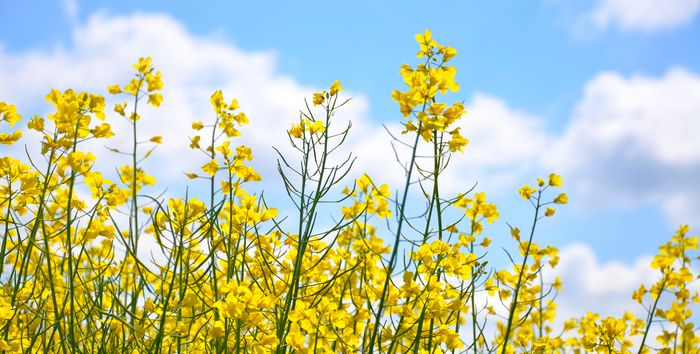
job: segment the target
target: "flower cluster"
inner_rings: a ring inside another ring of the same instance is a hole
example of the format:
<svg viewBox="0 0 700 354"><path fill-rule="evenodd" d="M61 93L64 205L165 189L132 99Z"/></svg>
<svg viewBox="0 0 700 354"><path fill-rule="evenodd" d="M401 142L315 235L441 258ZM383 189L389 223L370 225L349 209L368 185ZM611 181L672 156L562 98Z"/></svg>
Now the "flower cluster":
<svg viewBox="0 0 700 354"><path fill-rule="evenodd" d="M262 177L246 164L253 159L253 150L231 142L249 121L236 100L226 103L220 90L209 98L216 114L214 123L193 122L194 131L211 130L188 139L191 147L207 155L200 175L185 171L187 178L208 183L209 195L202 200L188 196L164 200L144 193L158 181L145 172L145 160L162 142L162 136L137 141L138 104L143 99L156 108L163 104L161 72L154 73L150 58L142 58L133 66L137 74L122 90L119 85L107 86L108 93L132 96L134 102L116 104L114 116L132 128L132 151L109 150L129 157L133 161L111 173L96 171L97 153L78 150L86 139L109 139L115 135L106 118L104 98L95 94L53 90L45 97L57 110L45 119L34 115L26 127L41 134L42 165L7 156L0 158L0 265L0 351L7 353L357 353L523 353L566 352L629 353L634 346L631 336L642 336L637 353L657 349L665 354L680 353L697 354L700 347L690 307L700 301L698 293L692 294L688 285L694 280L691 252L698 250L698 238L686 236L689 228L683 225L650 264L660 272L658 283L635 290L632 298L642 305L651 297L645 319L630 314L602 319L596 313L566 321L561 334L551 328L556 316L555 294L563 288L560 278L548 282L544 274L560 262L557 248L540 245L533 240L538 221L555 215L551 204L568 204L566 193L550 198L546 189L562 186L562 177L555 174L519 189L519 195L535 209L530 234L522 238L518 227L509 227L517 253L509 254L514 265L505 269L490 269L487 258L491 240L485 237L502 215L484 193L470 190L446 198L438 183L452 153L461 152L468 142L453 125L465 112L462 104L437 103L436 95L458 91L455 68L444 65L458 53L455 49L437 44L428 31L416 36L424 62L413 68L404 63L400 72L409 90L391 93L405 119L405 133L414 133L404 185L394 192L365 173L350 186L343 181L354 161L351 157L337 164L330 157L346 139L351 126L338 132L331 127L338 109L349 101L338 101L342 88L336 80L328 90L313 94L313 111L310 105L288 132L290 144L302 155L298 165L280 153L279 169L287 193L296 208L293 222L279 217L277 208L269 207L262 194L248 192ZM13 127L22 120L15 106L0 101L0 123ZM658 348L646 343L652 323L663 322ZM10 146L22 138L22 130L0 133L0 143ZM418 164L419 144L433 152ZM659 301L666 292L673 294L671 305ZM152 259L141 257L150 240ZM496 328L495 337L488 339L488 328ZM424 200L412 200L418 188ZM144 144L150 147L144 154L137 149ZM91 126L93 115L102 123Z"/></svg>

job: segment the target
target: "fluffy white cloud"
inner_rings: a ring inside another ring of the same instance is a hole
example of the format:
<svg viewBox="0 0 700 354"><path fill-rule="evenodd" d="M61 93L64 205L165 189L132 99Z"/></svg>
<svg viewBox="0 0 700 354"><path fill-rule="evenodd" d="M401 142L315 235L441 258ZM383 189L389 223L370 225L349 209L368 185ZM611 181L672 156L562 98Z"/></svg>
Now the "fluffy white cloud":
<svg viewBox="0 0 700 354"><path fill-rule="evenodd" d="M588 310L606 316L622 316L625 310L638 313L641 308L639 304L630 298L634 292L643 284L649 289L659 278L659 271L649 267L653 257L649 256L639 258L632 264L625 264L618 261L614 261L603 264L598 260L593 250L588 245L581 243L574 243L562 249L559 255L561 259L557 267L553 270L546 268L545 277L551 282L557 277L561 277L563 284L563 289L557 297L557 302L560 306L560 318L564 319L583 316Z"/></svg>
<svg viewBox="0 0 700 354"><path fill-rule="evenodd" d="M700 0L600 0L595 8L588 14L588 18L597 28L604 29L614 25L626 31L637 30L649 31L680 26L690 21L700 10Z"/></svg>
<svg viewBox="0 0 700 354"><path fill-rule="evenodd" d="M15 54L0 53L0 95L5 101L16 105L25 118L32 112L45 117L53 108L42 99L53 87L62 90L69 88L108 96L107 115L117 137L107 141L98 141L82 147L93 151L104 164L98 169L111 170L114 163L127 164L127 160L106 151L102 144L124 151L130 150L130 125L111 110L115 103L128 101L128 109L133 108L133 98L127 95L112 96L106 93L107 85L119 84L123 87L133 76L132 64L140 57L152 56L152 65L163 74L163 102L160 108L147 107L144 102L139 107L139 141L147 140L154 135L163 135L163 143L146 163L147 170L166 185L197 184L186 179L182 171L201 173L200 166L207 162L206 155L190 149L188 137L200 134L191 129L192 122L199 121L212 125L216 116L208 99L214 91L221 89L227 102L235 98L252 123L240 129L244 136L232 139L233 146L244 144L252 148L256 158L252 164L268 179L277 178L275 145L285 151L289 145L285 131L299 120L299 110L304 107L304 99L322 88L305 87L292 78L277 72L275 52L246 52L226 42L190 34L180 23L165 15L142 15L110 17L102 13L90 16L86 24L75 26L73 34L73 42L68 48L58 47L50 53L34 52ZM350 119L361 123L368 103L361 95L343 91L356 98L338 114L339 121ZM26 136L22 143L39 138ZM149 146L143 145L138 148L144 152ZM202 136L203 148L208 137ZM177 195L185 190L176 190Z"/></svg>
<svg viewBox="0 0 700 354"><path fill-rule="evenodd" d="M564 134L558 138L546 133L544 120L508 106L504 100L476 93L466 105L468 112L459 123L463 135L471 141L464 154L453 155L450 169L443 176L447 192L464 191L479 180L479 190L494 191L510 190L524 175L556 171L582 188L590 206L595 204L638 206L647 203L660 203L676 222L690 222L700 214L700 187L692 180L700 171L700 121L696 119L700 106L700 78L682 69L672 69L662 79L637 75L627 79L615 73L601 73L585 86L584 96ZM151 171L164 185L181 186L189 182L181 172L199 172L206 159L205 155L190 149L187 137L197 134L189 128L193 121L209 122L215 118L208 97L221 88L227 101L236 98L252 123L241 129L244 135L233 140L234 145L243 144L252 147L256 158L252 163L270 183L266 189L279 186L273 145L285 149L288 145L285 130L298 120L304 97L324 88L304 87L292 78L278 73L273 52L245 52L228 43L211 38L192 35L178 22L165 15L141 15L112 17L97 13L74 29L72 44L68 48L56 47L52 52L0 53L0 94L6 102L16 104L25 116L33 110L43 116L52 111L42 98L51 88L84 90L106 94L106 84L126 83L133 73L131 65L140 56L153 56L153 65L163 73L165 101L159 109L145 107L140 122L140 141L160 134L165 138L150 160ZM336 127L352 119L353 127L346 147L337 159L351 151L359 158L354 169L356 176L366 171L378 181L399 188L404 177L392 151L389 136L381 126L367 120L368 102L361 94L342 91L354 99L338 112ZM129 126L114 113L109 113L115 130L123 139L106 141L109 146L128 151ZM104 157L100 170L110 170L114 164L125 165L128 161L105 151L101 142L94 142L90 149ZM108 95L108 107L129 97ZM403 138L400 124L387 126L397 136ZM407 150L395 143L401 159ZM39 138L26 136L24 142ZM177 195L183 191L170 189Z"/></svg>
<svg viewBox="0 0 700 354"><path fill-rule="evenodd" d="M583 190L584 202L590 205L620 205L633 207L649 203L662 204L674 224L682 222L700 225L700 201L700 187L696 180L700 173L700 125L698 114L700 110L700 76L678 68L670 70L662 78L653 78L637 74L629 78L609 72L599 74L585 86L583 99L577 106L575 113L564 134L552 142L551 152L542 161L544 166L554 166Z"/></svg>
<svg viewBox="0 0 700 354"><path fill-rule="evenodd" d="M71 21L75 21L77 18L79 12L79 8L78 4L76 0L64 0L61 4L66 14Z"/></svg>
<svg viewBox="0 0 700 354"><path fill-rule="evenodd" d="M601 319L609 317L621 318L625 312L633 313L636 317L645 318L650 304L652 300L648 292L643 299L643 305L632 299L632 295L643 283L648 290L661 278L660 270L650 268L652 256L640 256L631 264L617 261L605 262L598 260L593 249L586 244L576 243L563 248L559 254L561 260L555 269L545 268L545 283L551 283L559 276L563 284L562 289L556 296L557 310L557 317L554 324L555 328L562 328L565 321L571 318L581 318L589 311L600 315ZM671 302L677 300L673 293L677 290L672 289L662 294L657 307L666 310L671 307ZM655 343L655 338L661 334L661 326L657 323L652 325L646 344ZM700 283L692 282L687 286L692 296L700 290ZM630 338L637 346L641 341L641 335ZM698 267L692 267L690 272L697 275Z"/></svg>
<svg viewBox="0 0 700 354"><path fill-rule="evenodd" d="M486 188L490 191L501 191L505 188L511 188L525 175L537 168L537 157L545 152L547 142L551 139L545 131L545 123L542 119L510 107L504 100L477 92L464 107L468 112L457 125L461 127L461 132L470 142L463 155L457 153L452 159L452 170L445 176L449 186L454 186L468 181L470 185L477 181L486 183L478 188Z"/></svg>
<svg viewBox="0 0 700 354"><path fill-rule="evenodd" d="M542 119L512 108L502 99L481 93L476 93L465 105L466 114L450 128L461 127L460 131L470 142L464 149L464 154L457 152L452 155L449 167L442 176L447 192L456 192L462 190L465 184L471 185L478 181L488 180L488 189L497 190L511 185L517 180L537 167L536 156L543 153L547 142L551 139L544 131L545 123ZM352 148L361 156L373 156L382 162L366 159L361 164L359 170L373 170L372 176L379 175L394 183L402 183L404 175L386 168L387 164L395 170L401 171L391 148L390 137L385 130L371 123L364 124L357 130L364 132L360 138L351 141ZM432 163L432 143L426 143L421 139L419 143L420 150L417 155L429 159L419 158L418 163L423 165ZM393 135L409 145L413 144L416 135L400 135L404 128L398 124L390 124L386 127ZM401 144L394 143L400 158L410 155L410 150Z"/></svg>
<svg viewBox="0 0 700 354"><path fill-rule="evenodd" d="M182 171L204 174L199 168L209 161L201 152L190 149L188 136L202 134L202 148L207 147L207 130L196 132L190 128L193 122L203 121L205 125L212 125L216 116L210 102L210 96L217 90L222 90L226 103L235 98L250 120L250 125L239 128L243 136L231 139L232 146L245 145L252 148L255 158L251 163L263 177L264 185L249 186L251 193L264 189L285 197L277 170L277 155L271 146L275 146L285 153L291 152L286 132L300 117L298 111L304 107L304 98L310 98L312 93L326 89L304 86L291 77L280 74L277 70L275 52L247 52L221 40L192 35L180 23L165 15L141 14L111 17L104 14L94 14L85 23L75 25L72 43L65 47L58 46L50 52L0 53L0 96L4 102L16 105L25 120L19 125L26 127L26 121L35 113L42 117L54 112L54 108L43 97L54 88L62 91L68 88L107 96L107 120L117 135L111 139L88 141L79 146L82 151L92 151L98 158L95 169L115 180L115 167L130 164L130 157L106 151L104 145L124 151L131 151L131 125L113 111L114 103L128 102L127 110L134 108L133 97L128 95L113 96L107 93L107 85L120 84L124 87L135 74L132 65L141 57L152 56L152 65L162 73L164 100L160 108L149 107L143 100L139 105L138 141L146 141L157 134L163 137L163 142L141 166L159 181L154 189L145 189L145 194L156 195L168 188L164 197L184 197L187 185L194 186L189 191L189 197L206 195L207 183L189 180ZM364 125L367 101L362 95L347 90L342 92L346 97L354 96L353 100L337 114L335 122L341 126L351 119L357 125ZM25 135L19 143L3 151L10 156L24 157L24 144L37 162L40 136L24 128ZM138 146L141 156L156 144L146 143ZM98 122L94 117L91 127Z"/></svg>

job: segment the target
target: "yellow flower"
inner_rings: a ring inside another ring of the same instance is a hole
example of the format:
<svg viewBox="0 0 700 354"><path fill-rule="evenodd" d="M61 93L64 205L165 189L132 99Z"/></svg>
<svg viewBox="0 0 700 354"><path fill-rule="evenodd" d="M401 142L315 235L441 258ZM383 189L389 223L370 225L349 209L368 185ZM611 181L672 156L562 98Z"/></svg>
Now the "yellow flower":
<svg viewBox="0 0 700 354"><path fill-rule="evenodd" d="M29 129L33 129L37 131L42 132L44 129L44 119L39 117L35 114L34 118L30 121L27 125Z"/></svg>
<svg viewBox="0 0 700 354"><path fill-rule="evenodd" d="M160 107L161 102L163 101L163 96L158 93L153 94L149 95L148 103L152 104L155 107Z"/></svg>
<svg viewBox="0 0 700 354"><path fill-rule="evenodd" d="M146 74L149 67L150 67L150 63L152 59L149 57L145 59L143 58L139 58L139 62L138 63L133 65L133 67L143 74Z"/></svg>
<svg viewBox="0 0 700 354"><path fill-rule="evenodd" d="M132 96L136 96L139 91L140 87L143 85L143 81L141 80L132 79L129 84L125 87L125 91L130 93Z"/></svg>
<svg viewBox="0 0 700 354"><path fill-rule="evenodd" d="M482 247L489 247L492 240L487 238L484 238L481 244Z"/></svg>
<svg viewBox="0 0 700 354"><path fill-rule="evenodd" d="M642 284L639 289L640 290L635 290L633 294L632 299L636 300L637 302L641 304L644 296L647 292L647 290L643 284Z"/></svg>
<svg viewBox="0 0 700 354"><path fill-rule="evenodd" d="M199 130L203 129L203 124L201 121L199 122L192 123L192 129Z"/></svg>
<svg viewBox="0 0 700 354"><path fill-rule="evenodd" d="M555 211L555 209L548 207L546 207L545 216L549 216L547 217L554 215Z"/></svg>
<svg viewBox="0 0 700 354"><path fill-rule="evenodd" d="M156 142L154 143L161 144L162 142L162 137L160 136L155 136L150 139L151 142Z"/></svg>
<svg viewBox="0 0 700 354"><path fill-rule="evenodd" d="M111 127L108 123L103 123L103 124L99 126L95 126L95 128L89 131L93 134L94 138L111 138L109 137L116 135L111 131Z"/></svg>
<svg viewBox="0 0 700 354"><path fill-rule="evenodd" d="M484 307L488 310L488 314L486 315L495 315L496 313L493 307L494 306L488 306ZM493 296L493 294L489 294L492 296ZM488 279L491 280L492 282L492 279Z"/></svg>
<svg viewBox="0 0 700 354"><path fill-rule="evenodd" d="M266 221L273 218L277 217L278 213L278 210L275 208L270 208L265 211L261 217L261 221Z"/></svg>
<svg viewBox="0 0 700 354"><path fill-rule="evenodd" d="M162 89L163 85L163 84L160 78L161 78L161 73L159 70L155 76L150 73L148 74L146 78L145 78L148 84L148 91L153 91Z"/></svg>
<svg viewBox="0 0 700 354"><path fill-rule="evenodd" d="M117 94L122 92L118 85L114 85L112 86L108 86L108 92L111 94Z"/></svg>
<svg viewBox="0 0 700 354"><path fill-rule="evenodd" d="M193 149L197 148L199 149L200 147L199 142L201 138L200 136L195 136L195 137L191 139L191 142L190 147Z"/></svg>
<svg viewBox="0 0 700 354"><path fill-rule="evenodd" d="M155 312L156 308L155 304L153 302L151 297L148 297L146 302L144 305L144 309L147 311L152 313Z"/></svg>
<svg viewBox="0 0 700 354"><path fill-rule="evenodd" d="M581 343L585 350L588 351L592 351L597 345L597 339L594 335L588 334L581 339Z"/></svg>
<svg viewBox="0 0 700 354"><path fill-rule="evenodd" d="M558 196L558 197L554 199L554 203L559 204L567 204L568 202L568 196L565 194L563 193Z"/></svg>
<svg viewBox="0 0 700 354"><path fill-rule="evenodd" d="M228 141L224 141L221 146L217 147L216 146L216 150L220 152L226 157L232 155L232 151L229 149L230 141L226 140Z"/></svg>
<svg viewBox="0 0 700 354"><path fill-rule="evenodd" d="M526 335L528 336L522 335L518 335L517 339L516 337L516 342L519 346L524 347L526 347L531 338L531 335Z"/></svg>
<svg viewBox="0 0 700 354"><path fill-rule="evenodd" d="M223 337L225 333L225 327L224 323L220 320L217 320L208 335L212 338L223 338Z"/></svg>
<svg viewBox="0 0 700 354"><path fill-rule="evenodd" d="M197 174L191 173L184 173L186 174L188 178L193 179L197 178L198 176Z"/></svg>
<svg viewBox="0 0 700 354"><path fill-rule="evenodd" d="M13 145L13 143L19 140L22 136L22 132L20 130L16 130L11 136L7 133L0 133L0 144L8 145L9 146Z"/></svg>
<svg viewBox="0 0 700 354"><path fill-rule="evenodd" d="M306 118L305 126L305 130L311 132L309 133L313 134L326 131L324 125L322 121L316 121L312 124L310 120Z"/></svg>
<svg viewBox="0 0 700 354"><path fill-rule="evenodd" d="M446 108L447 104L443 103L435 103L428 107L428 113L432 115L437 115L439 114Z"/></svg>
<svg viewBox="0 0 700 354"><path fill-rule="evenodd" d="M549 175L549 185L555 187L563 187L562 183L561 185L561 180L562 180L561 176L560 176L553 173Z"/></svg>
<svg viewBox="0 0 700 354"><path fill-rule="evenodd" d="M343 89L339 84L339 80L336 80L333 84L330 89L330 96L333 96L337 94L338 92L343 90Z"/></svg>
<svg viewBox="0 0 700 354"><path fill-rule="evenodd" d="M319 105L325 102L325 97L324 99L325 91L322 93L314 93L313 101L314 105L315 106Z"/></svg>
<svg viewBox="0 0 700 354"><path fill-rule="evenodd" d="M261 346L268 346L275 345L279 344L279 341L276 335L270 335L266 336L257 342L256 345Z"/></svg>
<svg viewBox="0 0 700 354"><path fill-rule="evenodd" d="M416 35L415 38L418 43L420 43L421 50L416 57L420 58L425 55L430 55L429 51L430 47L437 47L437 42L431 38L431 32L428 30L426 30L423 35L419 34Z"/></svg>
<svg viewBox="0 0 700 354"><path fill-rule="evenodd" d="M288 131L289 135L293 137L298 139L301 138L303 133L300 127L301 126L293 125L291 129Z"/></svg>
<svg viewBox="0 0 700 354"><path fill-rule="evenodd" d="M125 116L124 108L125 109L127 105L127 103L125 100L123 108L121 104L116 104L115 107L114 111L118 113L123 116Z"/></svg>
<svg viewBox="0 0 700 354"><path fill-rule="evenodd" d="M555 281L552 285L554 288L561 291L562 289L562 284L560 280L560 277L557 277Z"/></svg>
<svg viewBox="0 0 700 354"><path fill-rule="evenodd" d="M298 351L303 351L303 344L305 339L305 335L301 332L299 327L296 323L292 323L292 328L286 338L286 343L290 345L293 348Z"/></svg>
<svg viewBox="0 0 700 354"><path fill-rule="evenodd" d="M443 63L448 61L452 58L457 55L457 50L448 46L441 48L440 51L443 55L442 60Z"/></svg>
<svg viewBox="0 0 700 354"><path fill-rule="evenodd" d="M468 245L468 244L476 241L476 240L475 236L472 235L468 236L464 234L460 234L459 236L460 242L464 245Z"/></svg>
<svg viewBox="0 0 700 354"><path fill-rule="evenodd" d="M406 130L401 132L403 133L401 134L405 134L409 132L416 131L417 131L417 128L410 120L406 123L401 123L405 126Z"/></svg>
<svg viewBox="0 0 700 354"><path fill-rule="evenodd" d="M228 105L224 103L223 99L223 95L221 91L222 90L217 90L210 98L211 105L212 104L215 108L216 114L220 114L222 109L224 110L228 108Z"/></svg>
<svg viewBox="0 0 700 354"><path fill-rule="evenodd" d="M203 166L202 165L202 170L207 173L211 175L213 177L217 172L219 168L219 166L216 160L212 159L211 162L208 163Z"/></svg>
<svg viewBox="0 0 700 354"><path fill-rule="evenodd" d="M517 241L520 241L520 234L519 236L520 230L516 227L517 228L512 228L511 226L511 233L512 237Z"/></svg>
<svg viewBox="0 0 700 354"><path fill-rule="evenodd" d="M248 148L243 145L240 146L236 148L236 150L237 155L236 156L240 159L251 161L253 157L252 154L252 149Z"/></svg>
<svg viewBox="0 0 700 354"><path fill-rule="evenodd" d="M528 185L525 185L525 186L519 189L519 194L524 198L522 199L526 200L530 199L532 194L536 192L537 190L536 188L532 188Z"/></svg>

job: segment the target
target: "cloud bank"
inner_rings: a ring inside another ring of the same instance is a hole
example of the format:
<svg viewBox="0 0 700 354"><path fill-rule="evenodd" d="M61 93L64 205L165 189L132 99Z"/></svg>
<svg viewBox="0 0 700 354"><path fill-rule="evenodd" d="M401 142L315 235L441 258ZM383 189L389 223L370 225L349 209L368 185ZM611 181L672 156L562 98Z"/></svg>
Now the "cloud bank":
<svg viewBox="0 0 700 354"><path fill-rule="evenodd" d="M636 30L649 32L657 30L672 28L680 26L689 22L695 17L700 10L700 0L600 0L587 17L598 29L606 29L615 26L625 31L632 31Z"/></svg>
<svg viewBox="0 0 700 354"><path fill-rule="evenodd" d="M689 223L700 226L700 187L696 181L700 173L700 125L700 76L680 68L672 68L660 79L637 74L627 78L612 72L600 73L584 87L583 98L576 107L573 117L563 135L553 140L551 146L552 155L543 159L542 164L551 167L555 166L581 188L584 202L591 207L605 208L616 205L630 208L646 204L661 204L672 224Z"/></svg>
<svg viewBox="0 0 700 354"><path fill-rule="evenodd" d="M636 207L654 202L662 205L670 221L691 223L691 230L700 225L700 148L700 76L681 68L671 68L662 78L638 74L628 77L612 72L600 73L584 86L582 97L562 135L547 133L546 120L511 107L503 99L476 92L465 105L469 112L460 123L462 134L471 141L464 156L455 156L444 180L449 191L464 191L476 181L488 180L490 191L516 190L521 176L536 174L542 177L555 170L572 186L580 186L579 194L586 208ZM182 24L165 15L110 16L100 12L74 28L72 45L48 52L0 53L0 95L3 101L16 105L26 119L35 113L45 117L53 108L42 99L53 88L87 91L108 96L108 119L119 139L106 141L108 146L128 151L130 127L110 108L126 99L132 105L130 96L111 96L106 93L107 85L126 84L133 74L132 64L140 57L151 56L155 67L163 73L162 108L145 108L141 113L139 141L162 135L164 144L155 151L146 168L177 197L183 195L185 183L193 184L181 172L202 173L199 168L208 161L204 155L190 149L188 137L197 134L191 128L192 121L209 123L216 117L208 99L214 91L222 89L226 102L236 98L251 122L231 144L253 147L255 167L269 183L265 188L277 185L276 154L270 146L287 147L285 130L298 121L304 98L328 88L306 86L278 71L275 52L246 52L229 43L212 38L192 35ZM650 280L647 258L641 258L631 266L617 263L599 264L591 249L582 244L563 249L560 270L566 289L559 299L572 310L584 299L608 299L601 311L607 311L625 301L639 284ZM344 152L352 151L357 155L356 176L366 171L380 183L390 183L395 189L403 178L384 128L368 119L369 101L361 94L347 89L342 93L355 98L337 114L337 125L342 126L352 120L354 131ZM99 141L86 146L98 156L98 169L104 171L130 162L106 151ZM27 134L19 143L26 143L35 156L38 137ZM22 145L9 149L9 155L23 156ZM400 137L401 125L388 125L389 130Z"/></svg>

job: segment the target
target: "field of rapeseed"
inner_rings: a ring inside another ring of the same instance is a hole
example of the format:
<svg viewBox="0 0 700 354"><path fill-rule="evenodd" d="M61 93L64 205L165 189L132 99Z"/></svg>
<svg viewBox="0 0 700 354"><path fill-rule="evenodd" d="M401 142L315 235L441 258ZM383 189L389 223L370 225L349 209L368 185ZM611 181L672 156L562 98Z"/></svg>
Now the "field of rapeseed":
<svg viewBox="0 0 700 354"><path fill-rule="evenodd" d="M659 271L656 284L643 284L630 296L648 311L641 319L627 312L606 319L590 312L585 317L566 320L562 328L553 328L557 307L554 300L562 282L545 283L543 274L558 266L557 248L536 244L536 225L555 215L555 204L567 205L568 195L554 191L563 187L562 178L554 173L519 189L520 196L532 209L532 225L510 228L514 246L509 269L492 269L488 264L489 239L480 236L483 229L499 218L497 206L488 202L485 193L469 189L457 195L442 195L439 180L450 159L463 152L469 141L453 124L465 114L463 105L438 102L441 94L458 91L456 68L446 65L458 50L437 44L429 31L417 35L419 65L399 67L408 91L394 91L412 153L405 165L406 183L393 196L388 185L376 185L368 174L353 182L344 179L352 167L352 159L334 165L329 157L351 132L351 126L336 130L332 116L348 102L338 80L326 91L312 94L311 103L326 114L315 116L309 103L297 124L288 128L289 141L302 158L295 162L280 153L280 173L298 212L296 225L282 224L278 211L245 189L262 178L246 163L254 158L250 147L231 145L240 134L237 128L250 122L235 99L228 104L219 90L210 99L217 117L215 122L194 122L190 147L207 155L201 171L186 173L189 178L207 180L211 194L207 201L186 197L166 200L139 193L143 185L154 185L146 159L162 138L137 141L140 103L160 107L161 72L155 70L149 57L135 63L136 77L125 85L107 86L108 93L128 99L114 108L113 119L125 119L132 127L133 150L112 152L130 155L131 165L117 167L119 179L111 182L94 168L95 156L80 150L80 144L89 139L109 139L115 135L106 121L104 96L83 92L52 90L45 98L57 109L53 115L23 119L11 103L0 102L0 116L11 132L0 133L0 144L11 145L23 139L18 123L43 134L40 156L31 156L29 165L10 155L0 159L0 231L3 235L0 251L0 353L495 353L683 353L699 353L700 343L695 325L689 321L692 306L700 301L700 294L691 294L686 285L698 277L691 272L691 262L698 257L698 237L687 237L688 227L682 225L668 243L662 245L650 266ZM145 237L155 240L166 262L138 258L137 252ZM427 146L433 151L427 163L417 163L418 146ZM319 213L338 215L333 226L320 228ZM426 205L419 218L410 214L407 205ZM409 200L409 189L419 189L425 200ZM387 230L371 225L390 220ZM91 195L93 200L82 200L79 195ZM342 189L342 199L331 197Z"/></svg>

